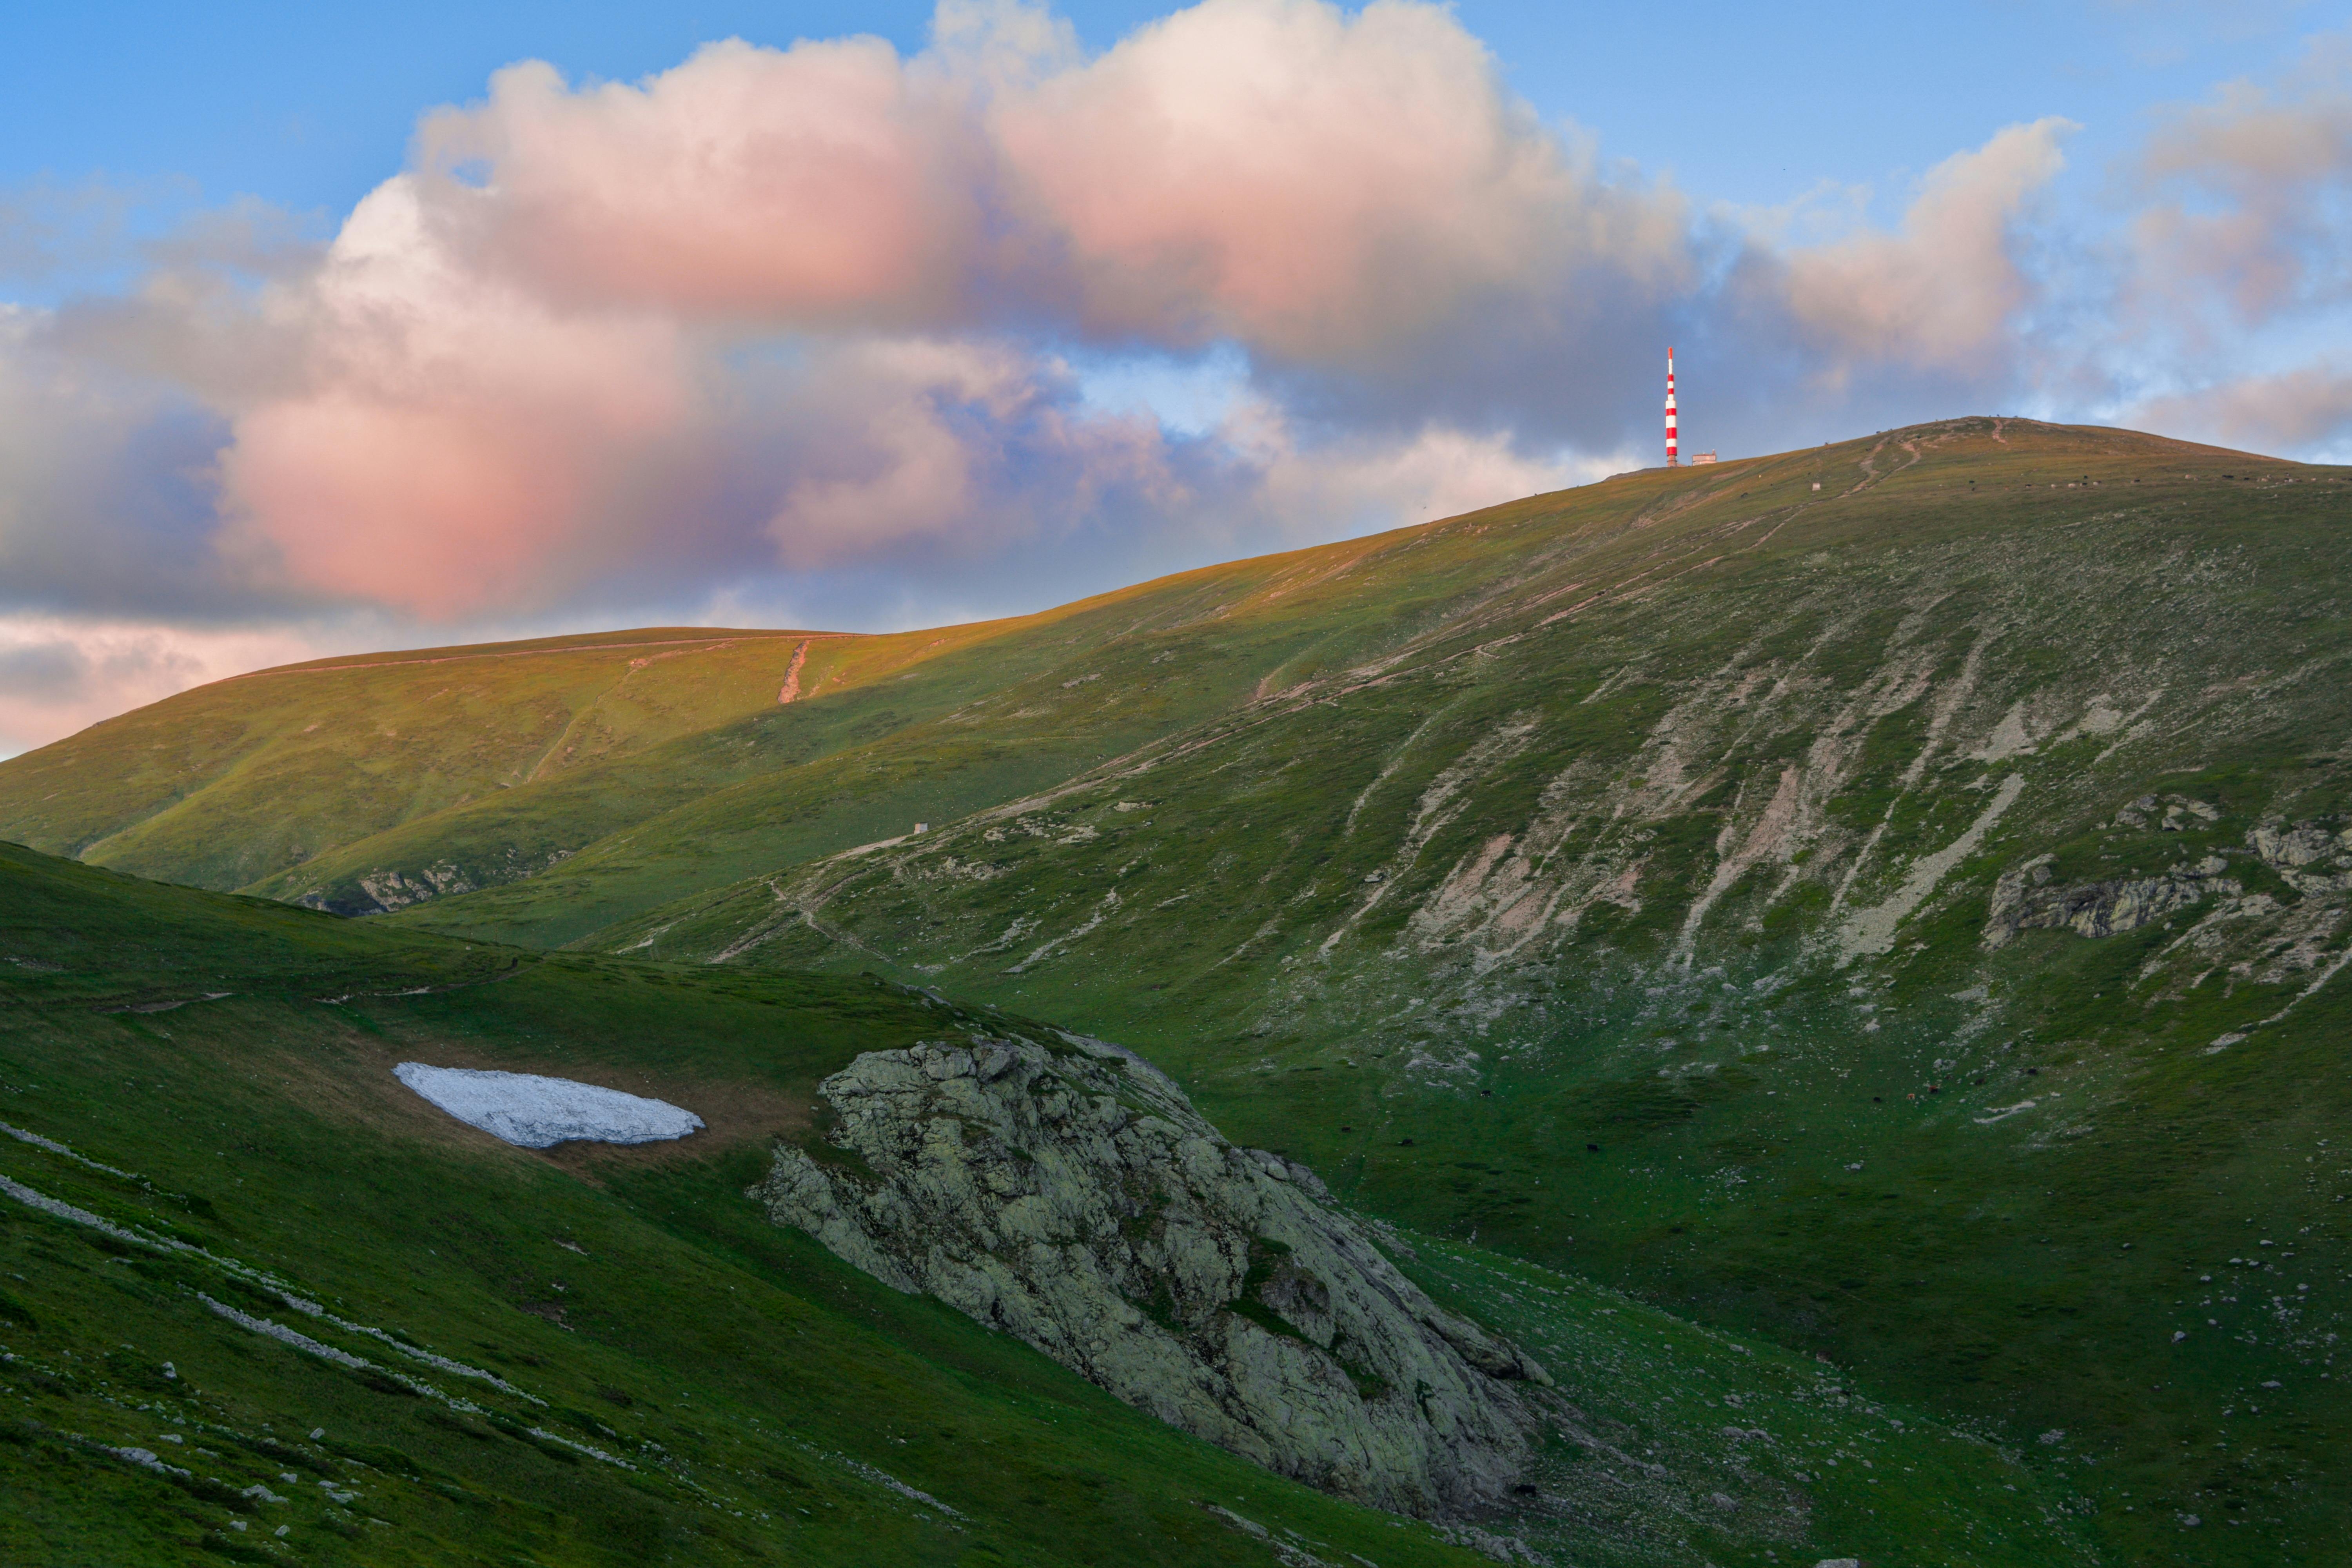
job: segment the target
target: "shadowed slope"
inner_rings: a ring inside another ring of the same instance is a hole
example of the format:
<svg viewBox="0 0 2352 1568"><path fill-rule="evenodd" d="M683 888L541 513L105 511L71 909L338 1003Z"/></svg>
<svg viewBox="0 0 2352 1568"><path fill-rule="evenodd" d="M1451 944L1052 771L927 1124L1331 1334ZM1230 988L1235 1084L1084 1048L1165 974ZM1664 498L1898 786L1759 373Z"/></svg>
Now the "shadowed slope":
<svg viewBox="0 0 2352 1568"><path fill-rule="evenodd" d="M1645 473L1454 521L1414 540L1431 556L1504 546L1515 566L1438 626L1030 797L869 854L807 864L646 914L593 944L702 962L873 966L1066 1018L1138 1046L1177 1074L1230 1133L1307 1161L1375 1212L1626 1284L1712 1319L1818 1348L1941 1408L1970 1411L2098 1491L2100 1533L2122 1556L2194 1554L2250 1563L2314 1549L2349 1524L2339 1444L2352 1425L2334 1347L2352 1318L2336 1131L2352 1112L2338 1047L2352 1027L2351 503L2342 475L2118 433L1976 419L1710 470Z"/></svg>
<svg viewBox="0 0 2352 1568"><path fill-rule="evenodd" d="M768 1218L749 1194L778 1142L819 1150L808 1113L816 1080L856 1058L952 1028L1050 1030L867 978L713 973L482 946L139 880L0 846L0 1559L110 1568L220 1556L338 1563L1207 1563L1478 1562L1423 1527L1334 1501L1183 1436L933 1300L887 1290ZM1606 1293L1538 1286L1552 1302L1529 1331L1577 1349L1556 1359L1594 1447L1552 1443L1528 1518L1488 1521L1603 1563L1761 1563L1771 1551L1879 1550L1891 1522L1933 1505L1968 1541L1953 1563L2080 1560L2046 1493L1980 1445L1879 1405L1789 1359L1700 1333ZM389 1068L405 1059L567 1076L692 1107L709 1129L674 1144L516 1150L440 1113L397 1083ZM1709 1409L1661 1397L1690 1377L1734 1395L1777 1447L1751 1458L1727 1449ZM1802 1471L1844 1453L1911 1467L1925 1480L1889 1495ZM1446 1279L1497 1261L1448 1251ZM1717 1492L1738 1506L1712 1518L1691 1503Z"/></svg>
<svg viewBox="0 0 2352 1568"><path fill-rule="evenodd" d="M1705 469L1651 470L1426 527L1153 584L1003 633L1003 681L966 666L954 697L871 736L796 702L783 719L843 726L844 743L771 770L717 771L724 727L656 748L642 804L516 815L509 830L578 852L552 872L412 907L383 924L513 936L706 967L874 969L1047 1016L1144 1048L1234 1137L1300 1159L1367 1209L1527 1259L1511 1312L1559 1266L1819 1353L2006 1443L2044 1486L2084 1494L2083 1526L2107 1559L2274 1562L2323 1552L2345 1530L2347 1406L2334 1356L2347 1314L2340 1152L2352 879L2347 502L2343 474L2118 432L1975 418ZM436 827L331 882L434 864ZM1625 1509L1651 1522L1705 1498L1681 1490Z"/></svg>
<svg viewBox="0 0 2352 1568"><path fill-rule="evenodd" d="M820 1563L1264 1563L1266 1548L1201 1503L1205 1500L1338 1553L1433 1563L1469 1560L1427 1535L1319 1497L1177 1435L935 1303L891 1293L767 1222L741 1190L764 1170L769 1139L803 1127L814 1080L864 1050L907 1044L940 1016L936 1005L871 980L680 981L659 971L478 948L118 878L0 849L0 1130L1 1382L0 1558L47 1563L180 1563L206 1550L256 1561L284 1547L304 1562ZM392 1079L391 1062L405 1057L569 1075L702 1107L711 1129L677 1145L519 1151L441 1115Z"/></svg>

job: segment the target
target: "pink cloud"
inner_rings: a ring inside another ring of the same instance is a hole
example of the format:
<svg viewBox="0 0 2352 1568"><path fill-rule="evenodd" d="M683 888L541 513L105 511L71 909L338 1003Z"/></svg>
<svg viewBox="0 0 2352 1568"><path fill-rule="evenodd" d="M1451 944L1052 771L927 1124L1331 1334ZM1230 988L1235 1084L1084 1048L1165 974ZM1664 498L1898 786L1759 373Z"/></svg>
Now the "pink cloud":
<svg viewBox="0 0 2352 1568"><path fill-rule="evenodd" d="M1670 286L1682 262L1678 204L1609 191L1503 89L1486 51L1440 7L1381 0L1353 17L1319 0L1205 0L1086 64L1046 13L1022 5L943 9L936 51L910 63L871 38L771 49L726 42L642 83L568 87L543 64L501 70L483 103L426 118L415 172L390 180L356 207L314 274L270 288L262 314L277 362L257 390L233 394L234 440L219 459L232 556L300 594L368 601L435 620L551 604L646 547L645 501L698 454L730 489L772 485L763 531L785 567L838 564L927 539L967 550L1045 531L1021 470L1058 475L1061 518L1111 492L1181 501L1155 428L1075 410L1066 375L986 333L985 300L1063 310L1087 328L1179 342L1227 334L1281 354L1341 361L1375 355L1502 291L1552 289L1591 267ZM785 367L744 369L732 353L791 328ZM928 322L922 334L873 335L888 323Z"/></svg>
<svg viewBox="0 0 2352 1568"><path fill-rule="evenodd" d="M2030 298L2032 285L2013 252L2012 231L2028 203L2063 166L2059 144L2074 125L2059 118L2003 129L1981 147L1949 157L1927 174L1897 232L1867 232L1831 245L1790 252L1783 258L1780 286L1785 307L1811 338L1835 354L1837 364L1873 360L1917 368L1980 371L1998 362L2016 314Z"/></svg>
<svg viewBox="0 0 2352 1568"><path fill-rule="evenodd" d="M1555 287L1589 267L1644 279L1661 294L1688 279L1680 200L1613 188L1504 88L1490 55L1445 8L1408 0L1380 0L1352 16L1323 0L1210 0L1144 27L1097 60L1078 59L1064 26L1034 5L943 5L933 50L909 62L870 37L772 49L730 40L642 83L573 87L536 61L498 72L484 103L426 117L414 180L425 219L451 256L566 307L653 307L687 318L807 326L955 327L1002 305L1075 316L1087 329L1184 345L1226 335L1290 356L1343 356L1423 332L1481 295Z"/></svg>
<svg viewBox="0 0 2352 1568"><path fill-rule="evenodd" d="M1547 287L1591 264L1653 279L1661 293L1686 279L1680 203L1609 191L1504 87L1486 48L1441 6L1379 0L1352 17L1320 0L1210 0L1142 28L1100 58L998 97L990 123L1025 217L1057 242L1078 278L1088 321L1103 329L1185 342L1228 335L1289 357L1347 359L1424 331L1480 295Z"/></svg>
<svg viewBox="0 0 2352 1568"><path fill-rule="evenodd" d="M2315 363L2283 373L2252 375L2189 394L2156 399L2137 406L2127 417L2147 428L2177 433L2260 451L2305 448L2340 438L2352 430L2352 376Z"/></svg>
<svg viewBox="0 0 2352 1568"><path fill-rule="evenodd" d="M677 328L656 316L572 313L455 263L424 221L413 182L399 178L381 187L356 208L317 275L272 297L271 310L306 345L298 386L242 409L220 466L232 552L301 591L389 605L431 619L549 603L604 563L592 547L600 502L644 450L682 433L694 416L694 381Z"/></svg>
<svg viewBox="0 0 2352 1568"><path fill-rule="evenodd" d="M794 567L828 566L915 547L966 557L1082 526L1109 492L1149 500L1162 510L1180 510L1185 498L1157 424L1132 416L1081 413L1068 374L1056 362L1001 341L899 338L836 344L808 365L772 416L790 435L790 473L765 530L782 563Z"/></svg>
<svg viewBox="0 0 2352 1568"><path fill-rule="evenodd" d="M2139 271L2134 284L2141 310L2151 317L2199 323L2217 299L2226 302L2238 323L2260 323L2291 309L2343 297L2346 288L2340 258L2347 242L2341 193L2352 179L2352 42L2339 36L2278 84L2234 80L2207 100L2166 116L2142 151L2136 168L2145 191L2160 197L2137 216L2131 231Z"/></svg>
<svg viewBox="0 0 2352 1568"><path fill-rule="evenodd" d="M2347 77L2352 73L2352 51L2339 39L2335 48L2321 50L2284 89L2241 79L2223 85L2206 103L2174 111L2150 138L2140 157L2140 170L2151 179L2186 178L2204 183L2232 184L2246 180L2289 185L2336 177L2352 164L2352 98L2347 97Z"/></svg>
<svg viewBox="0 0 2352 1568"><path fill-rule="evenodd" d="M702 47L682 65L642 83L568 88L551 66L532 61L497 72L486 103L428 115L418 134L420 194L452 250L556 301L575 305L627 305L798 323L938 318L961 293L972 261L984 169L956 94L936 79L916 79L886 41L856 38L768 49L732 40Z"/></svg>

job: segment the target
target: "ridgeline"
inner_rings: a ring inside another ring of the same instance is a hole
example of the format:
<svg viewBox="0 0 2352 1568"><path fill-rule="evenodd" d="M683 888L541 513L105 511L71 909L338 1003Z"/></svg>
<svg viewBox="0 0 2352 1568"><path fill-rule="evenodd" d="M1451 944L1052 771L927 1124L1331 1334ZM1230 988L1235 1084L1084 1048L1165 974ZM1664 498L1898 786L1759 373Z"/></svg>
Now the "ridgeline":
<svg viewBox="0 0 2352 1568"><path fill-rule="evenodd" d="M1392 1226L1422 1289L1533 1352L1590 1419L1532 1462L1525 1497L1476 1527L1567 1561L1765 1563L1767 1552L1958 1563L2322 1562L2352 1522L2352 1409L2335 1355L2347 1320L2352 912L2352 475L2117 431L1970 417L1782 456L1633 474L1406 531L1192 573L1021 620L885 637L670 632L310 667L192 691L0 766L0 837L142 876L375 918L272 913L362 949L504 963L629 995L877 985L871 1005L1039 1020L1120 1042L1171 1074L1224 1135L1317 1172L1342 1204ZM843 1267L740 1198L752 1175L697 1187L694 1226L750 1226L807 1274ZM138 894L260 921L268 906L157 888ZM776 1090L803 1120L837 1053ZM779 1135L832 1147L787 1118L741 1133L745 1161ZM604 1205L626 1194L550 1173L548 1189ZM934 1302L893 1305L1004 1345ZM1842 1427L1800 1457L1795 1415ZM368 1002L372 1020L457 1004ZM128 1126L102 1160L151 1159ZM66 1115L33 1129L80 1147Z"/></svg>

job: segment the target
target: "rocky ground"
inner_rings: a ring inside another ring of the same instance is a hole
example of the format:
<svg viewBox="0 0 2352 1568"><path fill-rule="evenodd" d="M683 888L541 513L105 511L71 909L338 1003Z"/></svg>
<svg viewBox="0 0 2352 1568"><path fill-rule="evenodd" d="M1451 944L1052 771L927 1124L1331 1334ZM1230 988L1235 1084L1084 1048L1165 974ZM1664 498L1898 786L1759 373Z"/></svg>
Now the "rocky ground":
<svg viewBox="0 0 2352 1568"><path fill-rule="evenodd" d="M814 1152L785 1145L755 1193L778 1222L805 1228L843 1258L903 1290L926 1290L1026 1342L1166 1422L1336 1495L1438 1519L1477 1515L1507 1500L1544 1417L1549 1375L1526 1355L1433 1303L1388 1260L1369 1227L1335 1206L1313 1172L1263 1151L1234 1147L1201 1117L1173 1083L1137 1057L1097 1041L1064 1035L1046 1044L1021 1037L950 1039L862 1057L820 1086L835 1121Z"/></svg>

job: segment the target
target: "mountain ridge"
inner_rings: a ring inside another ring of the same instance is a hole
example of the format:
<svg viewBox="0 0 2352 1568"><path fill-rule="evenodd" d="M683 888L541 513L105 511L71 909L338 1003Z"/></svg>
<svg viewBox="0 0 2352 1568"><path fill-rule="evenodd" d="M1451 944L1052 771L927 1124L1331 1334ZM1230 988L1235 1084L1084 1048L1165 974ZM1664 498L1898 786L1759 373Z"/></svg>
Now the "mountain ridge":
<svg viewBox="0 0 2352 1568"><path fill-rule="evenodd" d="M362 878L449 866L467 882L364 923L719 974L870 972L1121 1041L1171 1074L1228 1136L1315 1169L1357 1210L1830 1360L1866 1384L1979 1430L2075 1494L2090 1560L2291 1561L2352 1525L2334 1445L2352 1428L2335 1351L2352 1310L2341 1151L2352 869L2352 515L2347 473L2108 430L1978 416L1699 469L1652 469L1380 536L1187 574L920 662L885 647L864 682L597 760L444 817L426 812L246 885L357 910ZM30 771L0 763L0 820L20 822ZM500 872L500 845L562 858Z"/></svg>

